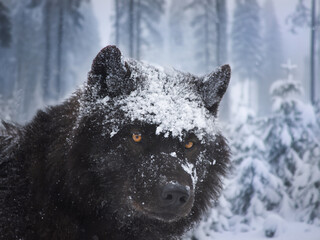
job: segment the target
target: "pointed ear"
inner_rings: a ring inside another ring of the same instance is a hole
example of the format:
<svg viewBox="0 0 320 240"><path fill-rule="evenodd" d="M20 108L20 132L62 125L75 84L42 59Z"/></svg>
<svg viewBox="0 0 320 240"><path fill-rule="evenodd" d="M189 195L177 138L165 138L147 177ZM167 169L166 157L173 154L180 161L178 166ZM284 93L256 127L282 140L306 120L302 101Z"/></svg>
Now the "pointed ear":
<svg viewBox="0 0 320 240"><path fill-rule="evenodd" d="M201 95L207 109L216 116L217 116L217 114L218 108L223 96L225 93L227 89L230 79L231 73L231 69L229 65L223 65L211 73L207 75L201 79L197 83L198 90Z"/></svg>
<svg viewBox="0 0 320 240"><path fill-rule="evenodd" d="M115 46L107 46L100 51L93 61L89 75L88 84L91 86L97 87L99 97L106 97L104 96L114 97L125 94L129 94L134 88L134 82L130 78L131 72L129 67L126 62L122 62L121 57L121 53L119 49Z"/></svg>

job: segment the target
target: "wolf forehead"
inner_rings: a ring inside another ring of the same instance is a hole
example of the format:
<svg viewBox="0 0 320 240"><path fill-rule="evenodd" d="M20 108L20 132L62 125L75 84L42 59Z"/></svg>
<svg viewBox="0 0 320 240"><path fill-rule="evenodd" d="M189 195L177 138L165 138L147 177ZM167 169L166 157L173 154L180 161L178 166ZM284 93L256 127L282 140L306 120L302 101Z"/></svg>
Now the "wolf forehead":
<svg viewBox="0 0 320 240"><path fill-rule="evenodd" d="M184 133L192 131L201 139L206 134L214 135L218 130L216 117L219 104L227 88L230 77L230 67L227 65L222 66L206 76L198 77L188 73L184 73L173 69L165 69L142 62L131 59L125 59L121 54L120 50L114 46L108 46L100 51L93 62L91 70L88 76L88 81L85 87L83 96L80 100L80 116L86 115L95 110L105 113L104 125L109 125L108 130L112 129L109 134L114 135L121 127L121 123L135 122L136 121L157 126L156 130L156 134L162 133L166 136L178 137L181 139Z"/></svg>

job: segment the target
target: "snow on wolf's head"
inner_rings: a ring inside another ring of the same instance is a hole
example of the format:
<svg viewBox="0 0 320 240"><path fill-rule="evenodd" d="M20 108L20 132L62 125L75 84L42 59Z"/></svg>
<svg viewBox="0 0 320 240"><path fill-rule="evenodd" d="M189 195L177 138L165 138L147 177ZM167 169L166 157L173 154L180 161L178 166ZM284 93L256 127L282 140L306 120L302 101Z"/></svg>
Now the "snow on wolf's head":
<svg viewBox="0 0 320 240"><path fill-rule="evenodd" d="M208 207L211 200L216 199L221 188L221 178L225 175L229 160L229 148L217 125L217 113L219 104L227 88L230 77L230 67L226 65L203 77L199 77L174 70L166 70L131 59L124 59L119 50L114 46L108 46L100 51L93 62L88 81L80 94L80 104L76 131L83 136L84 141L90 141L87 155L91 162L90 167L98 177L101 187L100 196L97 201L101 201L101 207L105 212L109 211L106 203L122 205L117 212L118 216L123 221L134 218L135 222L144 221L155 221L169 232L188 226L199 219L202 212ZM108 188L116 188L116 193Z"/></svg>

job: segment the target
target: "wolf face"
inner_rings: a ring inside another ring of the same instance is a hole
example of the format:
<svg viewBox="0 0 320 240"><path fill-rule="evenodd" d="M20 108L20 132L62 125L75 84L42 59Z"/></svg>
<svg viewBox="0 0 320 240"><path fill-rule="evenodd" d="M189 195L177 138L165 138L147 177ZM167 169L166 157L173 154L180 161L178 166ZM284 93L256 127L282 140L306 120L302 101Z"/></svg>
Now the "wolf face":
<svg viewBox="0 0 320 240"><path fill-rule="evenodd" d="M207 76L200 78L174 70L166 70L130 59L124 59L116 47L109 46L99 53L93 63L88 82L79 101L79 110L76 130L74 134L75 143L73 147L77 153L81 153L77 147L89 144L87 156L91 171L98 174L99 196L97 206L105 206L100 209L108 211L109 206L117 205L117 211L122 221L135 218L151 219L169 223L190 220L199 216L208 206L211 199L216 199L221 187L221 178L225 173L229 158L229 149L219 130L216 118L219 103L228 85L230 77L230 69L228 65L223 66ZM86 144L78 140L83 138ZM109 191L116 186L116 191Z"/></svg>
<svg viewBox="0 0 320 240"><path fill-rule="evenodd" d="M24 161L19 165L25 186L20 189L20 185L15 186L15 191L0 199L15 199L19 204L13 206L12 201L3 200L2 204L7 208L6 213L14 211L16 222L12 222L10 226L5 222L0 222L0 236L9 239L13 236L27 239L174 239L179 236L200 219L201 215L220 194L222 177L226 174L229 162L229 148L217 124L217 112L220 101L227 88L230 77L230 67L226 64L207 76L199 77L173 70L166 70L130 59L124 59L117 47L109 46L100 51L94 60L85 85L63 104L38 113L32 122L21 129L17 147L10 146L10 154L4 153L7 162ZM21 197L15 193L29 192ZM19 207L26 211L20 216ZM5 142L0 145L6 147Z"/></svg>

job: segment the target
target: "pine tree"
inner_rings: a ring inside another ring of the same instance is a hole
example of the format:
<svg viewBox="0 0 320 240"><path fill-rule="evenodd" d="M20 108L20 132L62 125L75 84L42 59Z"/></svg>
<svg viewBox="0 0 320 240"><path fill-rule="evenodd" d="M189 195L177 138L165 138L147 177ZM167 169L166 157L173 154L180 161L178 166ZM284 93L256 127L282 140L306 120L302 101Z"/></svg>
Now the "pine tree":
<svg viewBox="0 0 320 240"><path fill-rule="evenodd" d="M19 107L21 104L21 90L20 90L13 93L12 97L8 98L5 98L0 95L0 123L1 121L1 120L8 121L13 121L17 118Z"/></svg>
<svg viewBox="0 0 320 240"><path fill-rule="evenodd" d="M194 29L194 34L196 41L196 50L195 59L197 59L198 69L203 73L207 73L214 67L218 65L218 61L217 57L220 52L218 48L218 44L220 39L218 35L218 31L217 26L219 26L219 19L217 11L217 4L216 0L194 0L185 8L188 10L192 10L194 16L191 22L191 25Z"/></svg>
<svg viewBox="0 0 320 240"><path fill-rule="evenodd" d="M64 25L64 35L62 43L62 58L60 90L60 98L66 95L78 85L83 82L83 79L86 79L88 70L92 64L92 60L100 49L98 32L96 19L91 2L87 1L82 1L78 6L74 5L74 13L68 13L65 18Z"/></svg>
<svg viewBox="0 0 320 240"><path fill-rule="evenodd" d="M301 99L302 89L301 84L290 77L286 80L280 80L274 83L271 88L274 116L269 119L268 128L265 140L270 149L268 158L274 173L281 178L286 188L287 193L294 203L294 207L299 219L310 222L319 221L320 203L320 161L320 143L319 138L320 130L317 125L313 107L309 104L304 103Z"/></svg>
<svg viewBox="0 0 320 240"><path fill-rule="evenodd" d="M228 20L227 9L227 2L224 0L216 0L216 4L218 17L218 22L216 23L217 33L217 65L219 66L224 64L228 62L227 48L228 42L227 29L228 23L227 25ZM229 101L230 95L228 91L222 100L221 104L219 117L223 120L229 120L230 104L230 99Z"/></svg>
<svg viewBox="0 0 320 240"><path fill-rule="evenodd" d="M125 53L131 57L138 59L148 51L145 50L151 49L152 45L159 44L161 41L161 35L157 28L157 24L158 24L164 11L165 0L156 0L152 1L144 0L131 0L128 2L124 1L120 1L114 6L118 9L121 9L121 11L116 10L116 16L114 16L114 28L115 36L118 40L118 43Z"/></svg>
<svg viewBox="0 0 320 240"><path fill-rule="evenodd" d="M320 126L320 101L319 99L315 105L314 104L315 109L316 117L318 124L319 128Z"/></svg>
<svg viewBox="0 0 320 240"><path fill-rule="evenodd" d="M65 5L63 19L59 15L61 7L56 0L28 0L24 1L15 0L8 2L8 7L11 11L12 15L12 40L10 48L0 48L0 93L5 98L10 99L14 97L14 93L20 91L21 97L21 101L17 109L18 115L13 120L19 122L24 122L30 119L36 110L46 104L51 104L66 93L77 84L85 78L87 69L89 68L91 60L98 49L98 45L93 43L98 43L96 24L93 20L94 17L88 1L82 2L70 0L58 2ZM47 24L45 16L50 8L50 19L50 28L46 28ZM57 81L59 71L60 73L60 82ZM50 5L49 3L56 3L56 5ZM66 4L71 4L72 1L72 7ZM76 24L81 23L80 27ZM61 44L58 44L60 38Z"/></svg>
<svg viewBox="0 0 320 240"><path fill-rule="evenodd" d="M232 39L232 54L234 66L234 71L239 73L240 78L245 79L257 80L260 79L259 70L261 63L261 35L260 31L261 27L260 12L260 8L256 0L237 0L234 13L234 17L232 27L232 31L231 35Z"/></svg>
<svg viewBox="0 0 320 240"><path fill-rule="evenodd" d="M255 90L259 85L262 76L261 75L262 52L261 45L262 47L260 28L261 30L260 12L260 8L256 0L237 0L234 11L231 35L232 42L231 45L232 49L231 54L232 52L233 71L236 73L240 80L242 85L242 99L248 99L243 103L256 112L258 107L256 92Z"/></svg>
<svg viewBox="0 0 320 240"><path fill-rule="evenodd" d="M183 26L185 26L186 22L184 16L184 9L186 5L186 1L184 0L173 0L170 5L169 14L169 27L170 33L169 37L170 53L169 51L170 57L176 58L177 55L181 55L181 51L182 53L184 48L185 42L184 35ZM181 59L177 59L178 62Z"/></svg>
<svg viewBox="0 0 320 240"><path fill-rule="evenodd" d="M267 119L259 119L250 118L245 122L234 125L229 131L232 155L232 167L233 165L232 175L228 177L224 191L218 202L207 217L201 223L196 229L193 234L196 238L204 232L209 237L213 228L216 231L228 231L237 229L243 231L247 231L254 227L258 227L263 224L266 218L274 212L278 212L282 205L292 206L293 204L288 195L285 194L285 188L280 178L271 171L271 167L267 159L267 147L264 141L264 135Z"/></svg>
<svg viewBox="0 0 320 240"><path fill-rule="evenodd" d="M317 31L319 36L319 29L320 23L320 12L317 12L317 4L320 4L315 0L311 0L311 8L309 9L306 4L306 0L298 0L295 11L289 15L288 20L291 26L292 33L296 33L296 27L302 27L309 26L311 34L310 43L310 99L313 104L315 104L317 96L316 95L316 88L317 90L316 81L317 76L316 73L316 62L318 57L319 62L319 56L317 54L316 43L320 41L317 38Z"/></svg>
<svg viewBox="0 0 320 240"><path fill-rule="evenodd" d="M267 109L271 104L269 93L265 90L270 88L271 84L278 79L282 78L282 70L280 66L283 62L282 47L282 42L280 29L275 12L273 2L273 0L265 1L265 3L263 10L264 29L263 36L263 44L264 42L263 51L263 55L265 60L262 65L263 77L259 83L259 105L264 107L260 109L260 115L265 115L271 113L271 109Z"/></svg>
<svg viewBox="0 0 320 240"><path fill-rule="evenodd" d="M241 171L235 171L235 175L233 178L226 191L226 197L231 203L233 213L239 216L238 222L244 224L242 228L247 228L251 225L255 226L255 223L263 220L267 215L269 211L274 211L279 209L283 198L282 193L284 189L282 182L279 178L270 171L270 166L266 160L266 146L261 137L262 131L261 131L264 121L259 122L249 118L247 122L242 124L237 128L238 136L232 143L232 148L234 152L233 162L234 162L235 169L239 169Z"/></svg>
<svg viewBox="0 0 320 240"><path fill-rule="evenodd" d="M231 208L231 203L225 199L224 195L223 195L219 198L219 202L213 204L213 208L208 212L206 216L204 216L202 220L196 228L191 230L187 235L186 239L196 240L197 239L201 240L203 235L204 235L209 239L213 239L215 236L215 232L221 232L230 230L230 220L234 214L232 213Z"/></svg>
<svg viewBox="0 0 320 240"><path fill-rule="evenodd" d="M13 35L12 47L13 51L11 56L13 60L12 63L15 69L12 80L14 84L14 87L9 97L13 97L13 93L21 90L22 100L17 110L19 114L18 118L14 121L23 122L29 119L31 113L33 114L36 109L42 104L38 102L38 93L39 91L37 87L41 79L43 72L42 65L44 61L44 55L42 50L43 42L41 23L39 20L41 17L40 9L30 7L32 2L31 0L21 1L16 0L11 2L12 15L12 37ZM11 75L12 73L5 72L5 75Z"/></svg>
<svg viewBox="0 0 320 240"><path fill-rule="evenodd" d="M293 183L292 196L296 205L299 211L298 214L298 219L305 222L312 223L320 223L320 159L320 140L311 139L309 133L305 137L304 145L308 144L308 149L304 149L302 157L302 164L298 166L295 174L295 178Z"/></svg>
<svg viewBox="0 0 320 240"><path fill-rule="evenodd" d="M217 55L216 53L217 61L217 65L219 66L224 64L227 63L228 58L227 55L227 47L228 43L227 28L228 17L227 12L227 4L225 0L216 0L216 6L218 18L218 22L216 22L217 34Z"/></svg>
<svg viewBox="0 0 320 240"><path fill-rule="evenodd" d="M45 51L43 91L43 98L47 101L57 100L62 96L61 81L62 77L63 55L66 51L64 49L64 42L66 30L73 30L72 32L81 27L81 21L83 17L79 11L81 5L83 0L38 0L31 6L36 7L43 3L43 11L45 38Z"/></svg>
<svg viewBox="0 0 320 240"><path fill-rule="evenodd" d="M12 48L9 47L12 45L12 22L10 14L11 15L12 11L8 10L10 9L10 4L6 5L0 0L0 95L1 95L5 98L9 97L11 94L13 86L12 80L11 79L6 77L5 74L6 72L11 70L12 72L12 68L9 60L7 59L13 59L11 58L12 54Z"/></svg>
<svg viewBox="0 0 320 240"><path fill-rule="evenodd" d="M0 0L0 46L5 47L9 47L11 42L11 23L9 15L9 10Z"/></svg>
<svg viewBox="0 0 320 240"><path fill-rule="evenodd" d="M194 54L194 29L190 25L190 20L193 16L193 12L191 10L186 11L189 1L181 0L171 0L170 2L168 14L169 16L167 25L164 27L169 29L166 37L164 32L164 39L168 39L168 45L167 51L165 55L164 64L167 65L172 66L180 70L198 72L197 66L198 67L195 63Z"/></svg>
<svg viewBox="0 0 320 240"><path fill-rule="evenodd" d="M63 74L63 64L66 62L62 61L65 59L64 54L68 54L68 50L66 41L66 37L71 31L72 28L75 35L78 30L81 31L82 26L84 18L83 14L80 10L83 3L84 5L84 0L67 0L69 1L62 0L58 0L57 13L58 11L57 18L58 16L57 25L56 56L56 74L55 78L56 94L56 99L62 98L63 94L62 84Z"/></svg>

